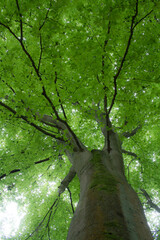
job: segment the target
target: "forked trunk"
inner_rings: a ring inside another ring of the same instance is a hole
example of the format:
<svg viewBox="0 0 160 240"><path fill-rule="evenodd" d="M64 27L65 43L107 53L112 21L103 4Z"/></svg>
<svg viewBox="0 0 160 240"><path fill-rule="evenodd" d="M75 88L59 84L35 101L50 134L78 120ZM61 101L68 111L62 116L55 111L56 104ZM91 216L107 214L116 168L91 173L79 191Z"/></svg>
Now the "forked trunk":
<svg viewBox="0 0 160 240"><path fill-rule="evenodd" d="M144 240L149 240L153 239L151 234L140 202L135 192L129 184L128 184L123 172L123 161L121 156L115 152L108 154L107 151L94 150L91 152L76 153L74 159L74 166L80 181L80 199L69 229L67 240Z"/></svg>

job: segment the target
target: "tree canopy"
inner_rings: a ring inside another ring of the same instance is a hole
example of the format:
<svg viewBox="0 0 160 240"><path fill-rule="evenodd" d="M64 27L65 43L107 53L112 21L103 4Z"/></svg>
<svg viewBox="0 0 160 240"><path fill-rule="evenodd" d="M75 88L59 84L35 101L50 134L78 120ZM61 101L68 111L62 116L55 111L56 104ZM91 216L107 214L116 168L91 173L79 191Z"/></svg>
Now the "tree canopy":
<svg viewBox="0 0 160 240"><path fill-rule="evenodd" d="M79 197L79 186L78 177L74 178L65 192L58 197L58 187L69 171L71 164L66 155L66 151L84 146L88 149L102 149L104 145L104 137L101 131L101 124L99 120L106 110L111 120L115 131L119 134L123 149L126 175L127 179L139 195L146 211L151 228L156 240L160 234L160 224L158 220L160 195L159 189L160 183L160 102L159 98L160 92L160 4L158 0L99 0L95 1L79 0L45 0L22 0L0 0L0 7L0 125L1 129L0 148L0 179L1 183L0 196L1 204L0 229L1 239L30 239L66 239L67 230ZM20 223L10 224L10 229L6 230L9 224L5 212L9 203L15 208L17 202L17 212ZM151 213L154 208L156 216ZM48 117L50 124L46 123ZM157 219L154 223L153 219Z"/></svg>

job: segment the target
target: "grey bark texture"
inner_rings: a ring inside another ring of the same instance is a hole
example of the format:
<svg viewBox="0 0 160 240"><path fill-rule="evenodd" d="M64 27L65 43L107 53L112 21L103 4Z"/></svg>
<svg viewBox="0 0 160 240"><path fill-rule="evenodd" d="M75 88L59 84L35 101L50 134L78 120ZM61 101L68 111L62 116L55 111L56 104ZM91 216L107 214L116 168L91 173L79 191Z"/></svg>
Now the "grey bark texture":
<svg viewBox="0 0 160 240"><path fill-rule="evenodd" d="M106 151L94 150L92 152L86 151L87 152L76 153L74 156L74 168L80 180L80 199L76 210L69 229L67 240L104 240L108 239L127 240L149 240L153 239L145 218L142 206L135 192L129 184L127 183L121 163L122 160L117 153L108 154ZM114 166L117 160L117 167Z"/></svg>
<svg viewBox="0 0 160 240"><path fill-rule="evenodd" d="M128 183L125 176L121 146L117 134L110 129L109 136L111 151L108 151L106 144L103 150L97 150L78 152L74 153L72 156L73 167L78 176L80 183L80 199L72 220L68 233L67 240L109 240L113 239L122 240L152 240L153 238L150 231L139 199L136 193Z"/></svg>

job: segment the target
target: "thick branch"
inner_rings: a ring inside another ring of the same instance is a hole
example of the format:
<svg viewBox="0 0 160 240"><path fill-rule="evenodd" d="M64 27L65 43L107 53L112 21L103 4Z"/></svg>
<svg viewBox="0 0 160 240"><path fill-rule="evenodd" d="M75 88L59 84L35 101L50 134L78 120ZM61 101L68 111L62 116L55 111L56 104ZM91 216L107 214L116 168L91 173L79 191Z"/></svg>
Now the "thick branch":
<svg viewBox="0 0 160 240"><path fill-rule="evenodd" d="M64 192L66 188L68 188L69 183L72 181L76 174L75 169L74 171L73 165L70 169L69 173L67 175L63 180L61 183L61 185L57 188L59 188L58 191L59 195L60 195Z"/></svg>
<svg viewBox="0 0 160 240"><path fill-rule="evenodd" d="M148 194L144 189L140 189L142 193L146 199L147 200L147 204L149 204L151 208L153 208L158 212L160 213L160 207L159 207L154 203L153 202Z"/></svg>
<svg viewBox="0 0 160 240"><path fill-rule="evenodd" d="M104 42L103 48L102 63L102 71L101 69L102 77L102 81L104 92L104 104L105 120L105 129L106 127L105 133L106 131L105 140L105 145L107 144L108 148L107 146L108 151L109 153L111 149L110 144L110 140L109 136L110 132L106 129L109 127L109 117L107 109L107 92L106 92L108 88L107 87L104 81L105 73L105 59L106 47L108 43L108 39L106 38ZM108 26L107 37L110 33L110 27L111 29L110 20ZM99 79L99 77L97 74L97 79L99 83L101 83Z"/></svg>
<svg viewBox="0 0 160 240"><path fill-rule="evenodd" d="M69 141L71 142L75 149L73 150L78 151L83 151L85 149L85 145L84 147L83 145L79 140L76 135L72 130L66 121L63 120L59 118L58 121L56 118L54 121L52 117L47 115L43 115L43 116L41 119L39 116L39 120L44 123L46 124L49 123L57 126L57 128L58 128L64 132L65 132L66 135ZM67 129L67 133L66 131Z"/></svg>

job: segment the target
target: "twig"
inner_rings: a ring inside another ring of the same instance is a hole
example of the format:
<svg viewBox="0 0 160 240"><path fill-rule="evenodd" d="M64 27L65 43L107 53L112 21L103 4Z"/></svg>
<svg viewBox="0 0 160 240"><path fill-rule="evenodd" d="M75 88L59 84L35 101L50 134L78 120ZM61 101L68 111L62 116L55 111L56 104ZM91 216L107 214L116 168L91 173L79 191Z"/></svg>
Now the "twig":
<svg viewBox="0 0 160 240"><path fill-rule="evenodd" d="M3 82L8 86L6 87L10 88L10 89L15 95L15 90L6 82L3 80L1 81Z"/></svg>
<svg viewBox="0 0 160 240"><path fill-rule="evenodd" d="M50 9L51 5L51 1L50 0L50 5L46 13L45 19L44 20L42 24L39 28L39 32L41 30L45 23L48 17L48 16Z"/></svg>
<svg viewBox="0 0 160 240"><path fill-rule="evenodd" d="M20 18L20 28L21 36L20 39L22 43L23 40L23 29L22 16L20 9L18 0L16 0L16 3L18 11Z"/></svg>

